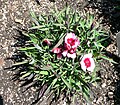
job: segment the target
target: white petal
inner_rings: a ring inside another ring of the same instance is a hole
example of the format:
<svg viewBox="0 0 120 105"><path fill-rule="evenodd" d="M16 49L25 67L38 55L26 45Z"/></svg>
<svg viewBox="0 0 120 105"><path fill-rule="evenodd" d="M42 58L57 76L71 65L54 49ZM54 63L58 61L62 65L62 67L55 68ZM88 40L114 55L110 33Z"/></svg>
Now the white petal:
<svg viewBox="0 0 120 105"><path fill-rule="evenodd" d="M65 43L67 43L67 39L70 38L76 39L76 37L74 33L67 33L67 35L65 37Z"/></svg>
<svg viewBox="0 0 120 105"><path fill-rule="evenodd" d="M64 51L63 51L62 55L65 57L67 55L68 51L66 50Z"/></svg>
<svg viewBox="0 0 120 105"><path fill-rule="evenodd" d="M88 53L90 54L85 54L82 59L84 61L85 58L92 58L92 53Z"/></svg>
<svg viewBox="0 0 120 105"><path fill-rule="evenodd" d="M86 72L86 67L84 62L83 61L83 60L80 62L82 70Z"/></svg>
<svg viewBox="0 0 120 105"><path fill-rule="evenodd" d="M68 58L74 58L72 59L76 58L76 53L70 54L69 52L67 55Z"/></svg>

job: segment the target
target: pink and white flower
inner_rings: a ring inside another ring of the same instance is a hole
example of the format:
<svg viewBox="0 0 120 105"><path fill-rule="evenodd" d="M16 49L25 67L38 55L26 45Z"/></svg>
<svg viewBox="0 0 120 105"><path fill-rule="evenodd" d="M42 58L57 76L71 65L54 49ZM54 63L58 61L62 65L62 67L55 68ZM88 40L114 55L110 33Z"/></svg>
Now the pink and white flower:
<svg viewBox="0 0 120 105"><path fill-rule="evenodd" d="M76 58L76 48L73 49L72 47L71 49L67 50L69 49L65 49L62 54L65 58L66 55L68 58L74 58L72 59Z"/></svg>
<svg viewBox="0 0 120 105"><path fill-rule="evenodd" d="M62 48L57 48L59 47L52 49L52 52L57 54L57 58L62 58Z"/></svg>
<svg viewBox="0 0 120 105"><path fill-rule="evenodd" d="M66 43L68 48L77 48L80 43L78 39L75 35L74 33L67 33L66 37L65 38L65 43Z"/></svg>
<svg viewBox="0 0 120 105"><path fill-rule="evenodd" d="M91 53L89 54L85 54L82 59L80 63L81 64L81 68L85 71L87 70L91 72L93 72L93 71L95 67L95 63L93 57L92 59L92 54Z"/></svg>
<svg viewBox="0 0 120 105"><path fill-rule="evenodd" d="M66 34L65 39L64 46L60 46L57 48L55 48L51 51L54 53L56 53L58 58L61 58L63 54L64 57L68 56L66 57L71 58L73 59L76 58L76 50L78 46L80 43L78 39L75 35L74 33L67 33L67 36Z"/></svg>
<svg viewBox="0 0 120 105"><path fill-rule="evenodd" d="M64 57L67 56L69 58L74 58L72 59L76 58L76 50L79 44L80 43L78 39L75 35L74 33L67 33L66 37L65 38L64 50L63 53L62 53Z"/></svg>

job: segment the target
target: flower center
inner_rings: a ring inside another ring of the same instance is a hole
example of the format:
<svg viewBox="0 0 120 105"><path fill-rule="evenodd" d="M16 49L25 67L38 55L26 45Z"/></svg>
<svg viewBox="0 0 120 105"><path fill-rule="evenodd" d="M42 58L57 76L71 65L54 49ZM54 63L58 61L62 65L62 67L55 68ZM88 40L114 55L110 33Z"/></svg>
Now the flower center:
<svg viewBox="0 0 120 105"><path fill-rule="evenodd" d="M69 51L70 55L71 54L75 53L76 49L74 48L75 49L71 48Z"/></svg>
<svg viewBox="0 0 120 105"><path fill-rule="evenodd" d="M67 43L71 45L71 46L75 45L75 40L72 38L68 38L67 41Z"/></svg>
<svg viewBox="0 0 120 105"><path fill-rule="evenodd" d="M91 66L90 58L85 58L84 62L86 67L87 67L87 68Z"/></svg>

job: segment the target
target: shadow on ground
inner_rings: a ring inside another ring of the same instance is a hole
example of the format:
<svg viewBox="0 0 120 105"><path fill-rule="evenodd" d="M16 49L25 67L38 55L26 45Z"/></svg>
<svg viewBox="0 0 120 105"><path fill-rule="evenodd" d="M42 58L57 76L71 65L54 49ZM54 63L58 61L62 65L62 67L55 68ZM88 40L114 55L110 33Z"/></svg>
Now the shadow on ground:
<svg viewBox="0 0 120 105"><path fill-rule="evenodd" d="M102 3L101 8L101 10L102 14L100 15L104 16L105 20L106 19L105 21L111 25L110 28L110 29L112 33L113 36L114 34L115 38L114 43L116 43L116 32L117 34L120 30L120 1L118 0L106 0ZM112 58L119 63L116 65L114 65L115 72L116 70L117 72L117 74L118 78L115 83L114 99L115 105L120 105L120 58L117 56L113 54L112 53Z"/></svg>
<svg viewBox="0 0 120 105"><path fill-rule="evenodd" d="M91 1L92 8L97 8L99 11L99 16L103 16L104 18L103 24L104 23L106 23L110 25L110 30L111 28L112 33L116 33L116 32L120 31L120 20L119 22L120 16L120 0L91 0L92 2Z"/></svg>
<svg viewBox="0 0 120 105"><path fill-rule="evenodd" d="M0 105L3 105L3 99L1 95L0 96Z"/></svg>
<svg viewBox="0 0 120 105"><path fill-rule="evenodd" d="M114 101L115 101L114 105L120 105L120 57L119 60L119 64L113 66L115 66L115 71L117 71L118 80L116 81L115 86L114 97Z"/></svg>
<svg viewBox="0 0 120 105"><path fill-rule="evenodd" d="M25 54L18 50L17 50L14 55L10 58L7 59L10 59L15 62L17 63L11 67L9 68L5 68L8 69L12 69L10 70L15 71L15 75L14 73L12 80L15 82L17 81L23 89L23 92L25 92L29 90L31 88L33 88L33 90L35 94L34 96L35 96L34 100L32 101L30 105L37 105L35 104L40 103L40 105L45 105L43 104L47 102L43 99L44 94L48 88L47 84L46 83L44 84L37 80L34 80L35 75L33 74L35 73L31 73L31 74L26 76L25 78L20 78L24 75L22 74L23 72L26 73L30 70L28 67L28 62L26 62L22 64L18 65L20 64L16 64L20 62L21 62L25 60L29 60L30 59L26 56L25 55ZM19 35L13 38L16 40L16 45L15 43L14 47L25 47L27 42L29 39L28 37L23 34L24 33L26 32L27 34L26 30L23 30L17 29L18 34ZM47 103L51 103L48 105L51 105L53 101L57 98L59 97L55 97L51 99L53 100L51 102L51 100ZM49 98L47 96L45 100L51 98L54 95L50 95L52 96L49 96ZM1 103L0 105L2 105ZM43 101L40 101L41 100Z"/></svg>
<svg viewBox="0 0 120 105"><path fill-rule="evenodd" d="M117 46L116 43L117 43L116 40L116 32L117 34L120 30L120 0L93 0L92 4L91 2L93 8L97 8L99 11L99 15L100 17L104 17L103 24L106 24L104 23L108 24L112 33L110 36L112 41L113 41L114 44L115 42L115 46ZM118 63L119 64L115 64L114 67L114 72L117 72L117 76L118 78L115 83L114 99L115 105L120 105L120 57L117 56L117 54L114 54L110 52L107 52L107 55L112 58L114 58L112 59ZM96 1L100 1L99 3ZM112 37L111 36L115 37L114 38ZM97 2L94 2L95 1Z"/></svg>

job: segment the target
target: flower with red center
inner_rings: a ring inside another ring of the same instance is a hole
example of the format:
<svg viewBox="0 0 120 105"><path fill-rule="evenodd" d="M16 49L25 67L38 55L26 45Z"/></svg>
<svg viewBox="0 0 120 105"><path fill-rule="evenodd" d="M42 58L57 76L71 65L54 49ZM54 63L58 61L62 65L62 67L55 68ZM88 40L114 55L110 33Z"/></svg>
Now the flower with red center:
<svg viewBox="0 0 120 105"><path fill-rule="evenodd" d="M68 52L71 54L75 53L76 52L76 48L71 48Z"/></svg>
<svg viewBox="0 0 120 105"><path fill-rule="evenodd" d="M92 54L91 53L89 54L85 54L82 59L80 63L81 64L81 68L85 71L87 70L93 72L93 71L95 67L95 63L93 57L92 59Z"/></svg>
<svg viewBox="0 0 120 105"><path fill-rule="evenodd" d="M79 40L78 39L75 35L74 33L67 33L67 35L65 37L65 41L64 46L60 46L56 48L53 49L52 52L57 54L57 57L60 58L62 57L62 54L65 58L67 56L69 58L74 58L72 59L76 58L76 50L79 44Z"/></svg>
<svg viewBox="0 0 120 105"><path fill-rule="evenodd" d="M77 47L80 43L78 39L75 35L74 33L67 33L66 37L65 38L65 42L69 48L77 48Z"/></svg>
<svg viewBox="0 0 120 105"><path fill-rule="evenodd" d="M68 58L76 58L76 48L72 48L68 49L65 43L64 50L62 53L62 54L65 58L66 55Z"/></svg>
<svg viewBox="0 0 120 105"><path fill-rule="evenodd" d="M64 49L63 53L61 54L65 57L66 56L69 58L74 58L72 59L76 58L76 50L79 44L79 40L78 39L75 35L74 33L68 33L65 38Z"/></svg>

